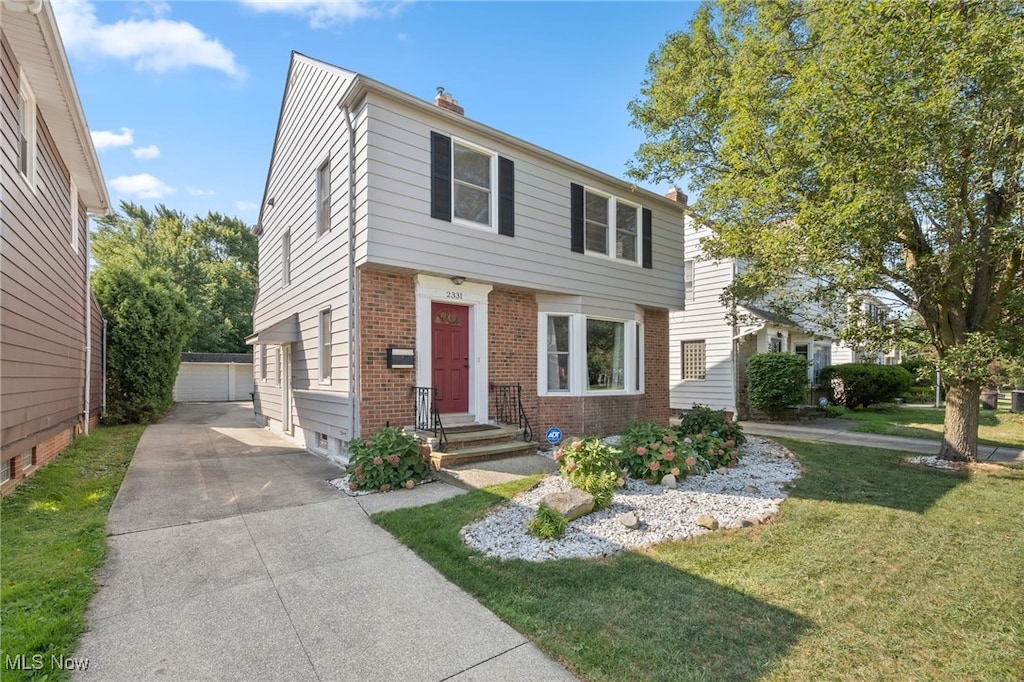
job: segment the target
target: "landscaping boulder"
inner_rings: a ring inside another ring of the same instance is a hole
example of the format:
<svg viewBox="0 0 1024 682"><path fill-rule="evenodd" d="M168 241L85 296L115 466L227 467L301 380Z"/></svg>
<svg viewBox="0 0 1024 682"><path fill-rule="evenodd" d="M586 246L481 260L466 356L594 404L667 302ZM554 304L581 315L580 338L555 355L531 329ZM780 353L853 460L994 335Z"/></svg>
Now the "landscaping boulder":
<svg viewBox="0 0 1024 682"><path fill-rule="evenodd" d="M661 484L664 488L673 489L677 488L677 481L675 476L671 473L666 475L661 479Z"/></svg>
<svg viewBox="0 0 1024 682"><path fill-rule="evenodd" d="M719 527L719 521L714 517L707 514L701 514L695 519L695 524L700 527L706 528L710 530L717 530Z"/></svg>
<svg viewBox="0 0 1024 682"><path fill-rule="evenodd" d="M569 521L579 518L593 511L595 502L593 494L574 488L567 492L557 492L546 495L541 502L560 514Z"/></svg>
<svg viewBox="0 0 1024 682"><path fill-rule="evenodd" d="M625 527L631 530L637 529L640 525L640 521L639 517L635 511L628 511L618 516L618 521Z"/></svg>

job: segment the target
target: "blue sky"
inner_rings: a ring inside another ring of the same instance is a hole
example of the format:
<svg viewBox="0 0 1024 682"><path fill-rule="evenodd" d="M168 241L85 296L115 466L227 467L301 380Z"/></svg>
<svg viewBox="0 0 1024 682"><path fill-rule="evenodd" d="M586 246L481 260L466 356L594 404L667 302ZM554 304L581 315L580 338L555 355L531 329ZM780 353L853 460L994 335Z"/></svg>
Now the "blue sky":
<svg viewBox="0 0 1024 682"><path fill-rule="evenodd" d="M150 207L162 203L191 215L217 211L254 223L258 215L291 50L361 73L423 99L432 100L438 86L443 86L466 108L466 116L620 178L643 137L630 126L626 104L640 93L648 58L670 33L684 29L696 7L695 3L645 2L332 2L243 0L238 2L87 2L83 0L52 0L74 76L114 205L125 199Z"/></svg>

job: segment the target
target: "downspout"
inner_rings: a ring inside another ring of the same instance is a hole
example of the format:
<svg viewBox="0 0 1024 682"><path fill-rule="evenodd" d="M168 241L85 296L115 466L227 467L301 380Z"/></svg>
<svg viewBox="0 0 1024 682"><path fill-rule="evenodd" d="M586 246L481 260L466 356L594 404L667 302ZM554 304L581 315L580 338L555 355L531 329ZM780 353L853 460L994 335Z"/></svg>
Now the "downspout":
<svg viewBox="0 0 1024 682"><path fill-rule="evenodd" d="M85 305L86 315L85 334L86 338L85 349L85 386L83 415L84 419L84 432L87 436L89 432L91 387L91 358L92 354L91 333L92 318L91 311L91 284L89 275L88 254L88 230L86 230L85 251L86 255L85 262L85 276L86 281L85 294Z"/></svg>
<svg viewBox="0 0 1024 682"><path fill-rule="evenodd" d="M103 323L102 344L101 351L102 373L102 398L101 417L106 417L107 411L107 328L108 322L104 316Z"/></svg>
<svg viewBox="0 0 1024 682"><path fill-rule="evenodd" d="M361 435L359 424L360 413L359 408L360 394L359 385L361 360L359 338L358 274L355 269L355 189L354 151L355 133L350 111L348 105L343 105L342 109L348 138L347 142L348 190L348 278L349 282L348 293L348 309L349 317L348 332L349 354L349 416L350 420L349 435L350 440Z"/></svg>

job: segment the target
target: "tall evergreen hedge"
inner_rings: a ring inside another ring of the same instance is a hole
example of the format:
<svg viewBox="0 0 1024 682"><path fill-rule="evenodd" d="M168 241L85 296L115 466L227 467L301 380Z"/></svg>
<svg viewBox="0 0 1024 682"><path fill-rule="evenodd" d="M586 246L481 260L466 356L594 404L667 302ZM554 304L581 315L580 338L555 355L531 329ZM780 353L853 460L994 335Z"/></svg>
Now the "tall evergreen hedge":
<svg viewBox="0 0 1024 682"><path fill-rule="evenodd" d="M808 362L804 357L790 353L761 353L749 358L747 365L748 387L748 398L753 407L774 416L779 414L787 407L802 404L805 400L808 383L807 372Z"/></svg>

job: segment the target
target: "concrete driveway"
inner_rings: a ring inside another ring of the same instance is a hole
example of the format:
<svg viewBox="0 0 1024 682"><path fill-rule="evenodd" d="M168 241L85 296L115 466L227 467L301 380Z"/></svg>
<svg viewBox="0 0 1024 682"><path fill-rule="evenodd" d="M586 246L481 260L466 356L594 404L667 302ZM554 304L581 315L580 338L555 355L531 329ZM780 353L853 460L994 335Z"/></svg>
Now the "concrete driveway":
<svg viewBox="0 0 1024 682"><path fill-rule="evenodd" d="M326 483L341 473L335 466L254 425L249 403L178 404L168 418L146 429L108 519L110 552L88 614L88 627L76 656L88 659L88 669L75 677L84 680L573 680L573 676L369 520L367 514L385 508L419 505L463 492L440 482L413 489L352 499Z"/></svg>

